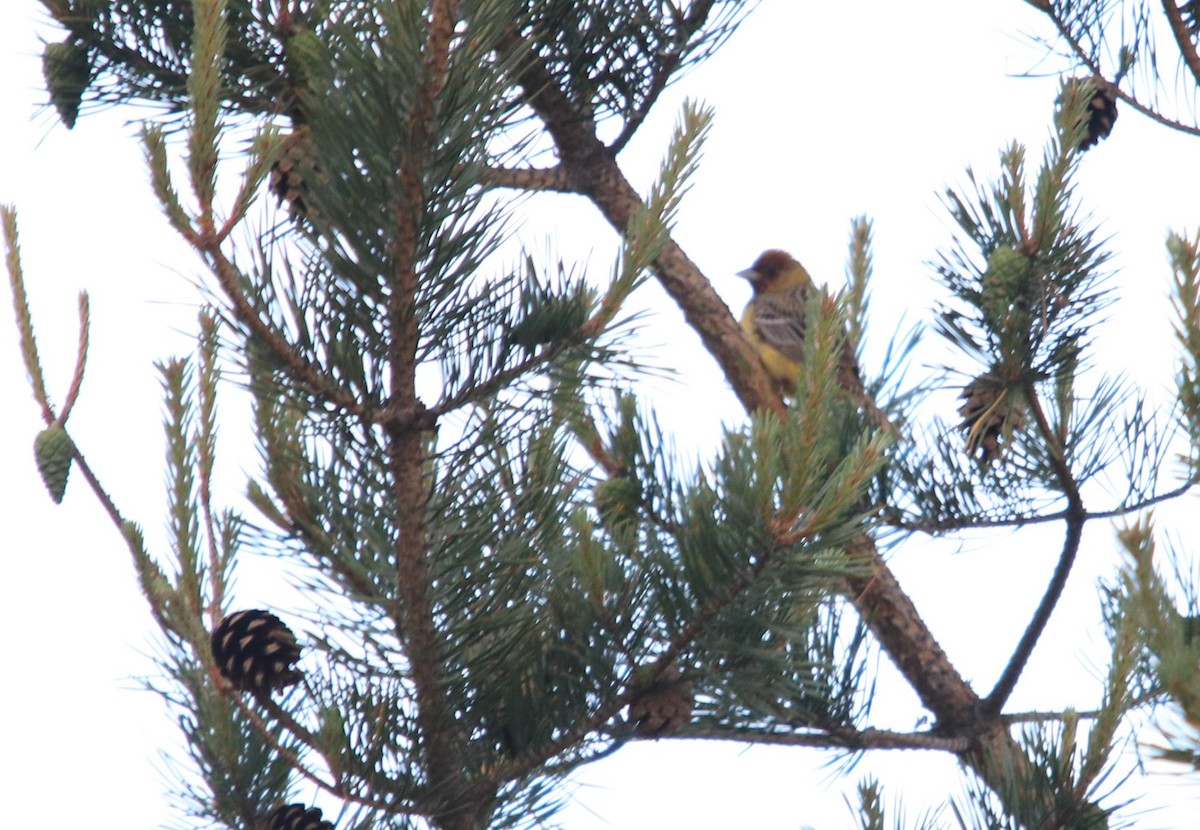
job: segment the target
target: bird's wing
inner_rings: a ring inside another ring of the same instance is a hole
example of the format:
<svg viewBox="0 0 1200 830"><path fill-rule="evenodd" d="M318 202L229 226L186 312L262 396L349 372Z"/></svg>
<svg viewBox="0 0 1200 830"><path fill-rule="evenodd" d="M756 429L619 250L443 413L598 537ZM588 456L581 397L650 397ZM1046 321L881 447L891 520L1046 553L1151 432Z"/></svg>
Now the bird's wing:
<svg viewBox="0 0 1200 830"><path fill-rule="evenodd" d="M805 334L807 288L798 287L787 292L776 294L762 294L755 298L753 320L756 331L763 343L772 347L792 361L799 362L803 360L803 346Z"/></svg>

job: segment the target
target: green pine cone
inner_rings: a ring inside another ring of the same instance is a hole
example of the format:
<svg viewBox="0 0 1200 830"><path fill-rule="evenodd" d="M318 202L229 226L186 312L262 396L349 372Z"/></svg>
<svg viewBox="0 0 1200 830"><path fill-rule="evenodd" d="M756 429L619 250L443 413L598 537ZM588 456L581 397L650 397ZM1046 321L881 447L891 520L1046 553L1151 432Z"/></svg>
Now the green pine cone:
<svg viewBox="0 0 1200 830"><path fill-rule="evenodd" d="M586 287L576 286L563 294L557 296L543 289L536 289L522 297L524 312L522 319L513 326L509 333L509 341L531 353L541 346L551 344L570 338L589 320L592 299Z"/></svg>
<svg viewBox="0 0 1200 830"><path fill-rule="evenodd" d="M1001 328L1007 323L1020 323L1019 317L1027 317L1031 305L1029 293L1032 264L1028 256L1006 246L995 249L988 258L988 266L982 278L982 309L988 321L996 328Z"/></svg>
<svg viewBox="0 0 1200 830"><path fill-rule="evenodd" d="M319 93L323 76L329 72L329 59L323 43L311 30L301 29L290 35L285 44L285 55L288 68L292 75L292 81L301 95L310 95Z"/></svg>
<svg viewBox="0 0 1200 830"><path fill-rule="evenodd" d="M46 44L43 53L43 73L51 100L64 124L70 129L76 122L83 94L90 80L91 69L86 49L71 41Z"/></svg>
<svg viewBox="0 0 1200 830"><path fill-rule="evenodd" d="M73 444L65 429L60 425L55 424L41 431L35 439L35 458L39 472L50 495L55 503L61 503L66 487L74 451Z"/></svg>
<svg viewBox="0 0 1200 830"><path fill-rule="evenodd" d="M637 521L638 513L643 495L640 484L633 478L626 476L616 476L604 480L597 484L593 492L595 504L602 525L613 531Z"/></svg>

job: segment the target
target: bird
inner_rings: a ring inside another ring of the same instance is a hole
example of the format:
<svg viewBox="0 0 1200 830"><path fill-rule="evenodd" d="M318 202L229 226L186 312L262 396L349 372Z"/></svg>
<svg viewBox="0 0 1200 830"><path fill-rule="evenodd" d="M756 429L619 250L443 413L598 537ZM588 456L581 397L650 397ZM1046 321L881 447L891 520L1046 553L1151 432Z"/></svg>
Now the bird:
<svg viewBox="0 0 1200 830"><path fill-rule="evenodd" d="M813 289L813 282L807 270L794 258L784 250L772 249L760 254L751 267L737 273L750 282L754 294L742 314L741 325L758 352L768 373L783 394L795 394L797 374L804 352L807 301Z"/></svg>
<svg viewBox="0 0 1200 830"><path fill-rule="evenodd" d="M808 300L818 293L809 272L790 254L780 249L769 249L760 255L751 267L737 273L750 282L753 294L742 315L741 326L755 347L769 375L782 395L791 396L797 392L796 382L804 352ZM895 435L896 428L867 392L859 369L854 342L845 334L839 361L838 378L841 385L880 427Z"/></svg>

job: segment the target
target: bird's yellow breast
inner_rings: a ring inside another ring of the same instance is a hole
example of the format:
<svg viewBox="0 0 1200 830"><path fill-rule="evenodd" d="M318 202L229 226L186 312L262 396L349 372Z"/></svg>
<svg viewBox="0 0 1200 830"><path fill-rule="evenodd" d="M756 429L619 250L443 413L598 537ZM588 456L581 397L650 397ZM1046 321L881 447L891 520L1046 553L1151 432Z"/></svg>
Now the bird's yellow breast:
<svg viewBox="0 0 1200 830"><path fill-rule="evenodd" d="M741 319L741 325L755 347L769 375L788 394L794 393L799 364L789 358L773 347L764 342L759 333L754 320L754 310L752 302L745 310Z"/></svg>

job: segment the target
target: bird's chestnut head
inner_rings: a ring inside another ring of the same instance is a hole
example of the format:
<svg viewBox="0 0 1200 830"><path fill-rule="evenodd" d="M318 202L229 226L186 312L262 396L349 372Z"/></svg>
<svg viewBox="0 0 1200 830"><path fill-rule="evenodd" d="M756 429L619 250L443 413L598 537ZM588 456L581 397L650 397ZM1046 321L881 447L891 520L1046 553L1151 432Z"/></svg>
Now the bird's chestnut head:
<svg viewBox="0 0 1200 830"><path fill-rule="evenodd" d="M801 268L800 264L787 252L777 249L770 249L761 254L750 268L739 272L738 275L750 281L756 292L768 290L781 279L784 274Z"/></svg>

